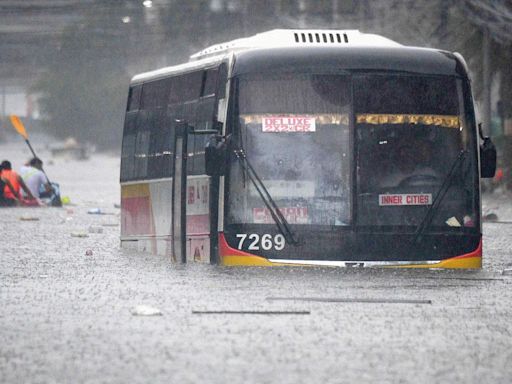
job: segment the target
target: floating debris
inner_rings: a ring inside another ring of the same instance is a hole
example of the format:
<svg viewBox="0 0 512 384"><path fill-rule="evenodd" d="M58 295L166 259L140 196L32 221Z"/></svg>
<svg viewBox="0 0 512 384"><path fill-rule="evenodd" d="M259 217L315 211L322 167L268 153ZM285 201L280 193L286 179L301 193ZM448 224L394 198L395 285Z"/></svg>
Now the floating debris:
<svg viewBox="0 0 512 384"><path fill-rule="evenodd" d="M473 220L470 216L467 215L463 217L463 223L464 227L474 227L475 225L474 221Z"/></svg>
<svg viewBox="0 0 512 384"><path fill-rule="evenodd" d="M224 314L257 315L309 315L311 311L255 311L233 310L227 310L207 311L203 311L193 310L191 314Z"/></svg>
<svg viewBox="0 0 512 384"><path fill-rule="evenodd" d="M422 277L418 279L423 279L444 280L449 280L470 281L502 281L505 280L501 278L485 277L480 278L478 277L474 278L470 277L437 277L422 276Z"/></svg>
<svg viewBox="0 0 512 384"><path fill-rule="evenodd" d="M498 220L498 216L494 213L489 213L485 215L484 214L483 219L482 217L483 221L490 222L496 221Z"/></svg>
<svg viewBox="0 0 512 384"><path fill-rule="evenodd" d="M91 226L88 228L88 232L90 233L94 233L99 234L103 233L103 228L98 226Z"/></svg>
<svg viewBox="0 0 512 384"><path fill-rule="evenodd" d="M508 224L508 225L512 224L512 221L508 221L494 220L489 220L485 221L484 219L484 222L495 224Z"/></svg>
<svg viewBox="0 0 512 384"><path fill-rule="evenodd" d="M431 300L404 299L382 299L360 298L345 298L303 297L269 297L265 300L274 301L306 301L319 302L342 303L365 303L388 304L432 304Z"/></svg>
<svg viewBox="0 0 512 384"><path fill-rule="evenodd" d="M117 209L121 208L121 205L117 203L115 203L114 206L114 208L119 208Z"/></svg>
<svg viewBox="0 0 512 384"><path fill-rule="evenodd" d="M87 251L86 249L85 255L87 256L91 256L93 255L93 251L89 249Z"/></svg>
<svg viewBox="0 0 512 384"><path fill-rule="evenodd" d="M22 221L38 221L40 220L39 217L29 216L21 216L19 219Z"/></svg>
<svg viewBox="0 0 512 384"><path fill-rule="evenodd" d="M109 212L104 212L102 209L98 208L92 208L87 211L88 214L101 215L120 215L118 214L117 214Z"/></svg>
<svg viewBox="0 0 512 384"><path fill-rule="evenodd" d="M69 196L62 196L61 199L62 204L65 205L70 205L71 203L71 198L70 200Z"/></svg>
<svg viewBox="0 0 512 384"><path fill-rule="evenodd" d="M105 227L118 227L119 225L119 223L102 223L101 225Z"/></svg>
<svg viewBox="0 0 512 384"><path fill-rule="evenodd" d="M458 221L456 217L450 217L450 218L446 220L446 224L452 227L461 227L461 225L459 221Z"/></svg>
<svg viewBox="0 0 512 384"><path fill-rule="evenodd" d="M85 238L88 237L88 234L84 232L72 232L71 235L71 237L81 238Z"/></svg>
<svg viewBox="0 0 512 384"><path fill-rule="evenodd" d="M161 316L164 314L158 309L150 306L144 305L139 305L131 309L131 314L135 316Z"/></svg>
<svg viewBox="0 0 512 384"><path fill-rule="evenodd" d="M73 218L71 217L67 217L65 218L61 218L60 223L60 224L64 224L73 220Z"/></svg>

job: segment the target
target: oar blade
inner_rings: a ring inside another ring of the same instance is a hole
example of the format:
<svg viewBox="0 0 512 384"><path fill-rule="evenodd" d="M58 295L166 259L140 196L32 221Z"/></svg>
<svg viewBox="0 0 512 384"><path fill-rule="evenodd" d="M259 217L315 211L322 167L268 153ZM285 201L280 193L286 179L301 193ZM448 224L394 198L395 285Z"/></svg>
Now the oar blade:
<svg viewBox="0 0 512 384"><path fill-rule="evenodd" d="M25 138L25 140L28 140L28 136L26 132L25 128L19 117L15 115L10 115L10 120L13 126L19 134Z"/></svg>

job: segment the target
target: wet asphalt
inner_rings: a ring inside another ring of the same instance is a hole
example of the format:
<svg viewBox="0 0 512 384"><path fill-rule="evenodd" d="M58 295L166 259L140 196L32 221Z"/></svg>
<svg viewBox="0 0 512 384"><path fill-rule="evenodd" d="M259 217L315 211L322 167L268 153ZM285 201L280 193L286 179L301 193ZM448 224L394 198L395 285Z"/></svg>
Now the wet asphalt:
<svg viewBox="0 0 512 384"><path fill-rule="evenodd" d="M174 265L165 257L126 251L119 248L119 213L118 158L112 155L96 155L87 161L56 159L46 167L49 176L60 182L63 195L70 197L72 205L45 209L12 208L0 210L0 383L448 383L512 383L512 274L502 272L512 268L512 223L484 223L484 268L479 271L445 271L315 268L233 268L204 265ZM512 221L512 203L507 195L489 195L484 202L484 212L497 212L500 221ZM2 145L2 154L15 160L17 167L28 153ZM144 309L157 311L154 316L141 316ZM91 208L99 208L104 214L87 214ZM41 147L41 156L47 156L46 148Z"/></svg>

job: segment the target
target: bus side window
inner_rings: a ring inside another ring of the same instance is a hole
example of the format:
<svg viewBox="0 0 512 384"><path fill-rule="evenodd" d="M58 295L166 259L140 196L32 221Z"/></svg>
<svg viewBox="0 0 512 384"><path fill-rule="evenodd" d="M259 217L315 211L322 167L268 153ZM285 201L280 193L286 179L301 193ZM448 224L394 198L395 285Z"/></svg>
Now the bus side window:
<svg viewBox="0 0 512 384"><path fill-rule="evenodd" d="M170 130L166 125L166 111L161 107L150 112L151 117L150 130L151 131L150 138L148 166L148 178L152 179L156 178L169 177L166 173L165 161L166 143L164 138L166 131Z"/></svg>
<svg viewBox="0 0 512 384"><path fill-rule="evenodd" d="M166 108L172 85L172 78L166 78L149 82L143 84L140 105L142 109L137 125L137 130L135 148L135 172L134 177L138 179L165 177L166 170L164 157L170 156L169 151L165 151L166 143L162 139L164 131L170 128L165 125Z"/></svg>
<svg viewBox="0 0 512 384"><path fill-rule="evenodd" d="M166 78L168 79L163 79L149 82L144 84L142 88L141 105L141 109L147 110L166 106L170 91L170 79Z"/></svg>
<svg viewBox="0 0 512 384"><path fill-rule="evenodd" d="M227 74L225 63L220 66L206 70L203 76L203 83L201 97L197 102L194 121L190 123L199 131L216 129L218 99L225 97L226 78ZM190 172L195 175L201 175L206 173L205 158L205 147L209 138L208 135L194 135L194 162Z"/></svg>
<svg viewBox="0 0 512 384"><path fill-rule="evenodd" d="M127 105L127 111L135 111L139 109L140 107L140 99L142 91L142 85L138 85L131 87L129 91L129 97Z"/></svg>
<svg viewBox="0 0 512 384"><path fill-rule="evenodd" d="M177 76L169 79L170 83L169 87L171 91L168 98L168 105L182 104L188 101L192 101L198 99L200 96L202 84L203 71L198 71L190 73Z"/></svg>
<svg viewBox="0 0 512 384"><path fill-rule="evenodd" d="M214 69L209 69L205 71L204 72L204 77L202 90L201 95L201 97L206 97L215 95L216 91L218 76L218 68L212 68Z"/></svg>
<svg viewBox="0 0 512 384"><path fill-rule="evenodd" d="M145 179L147 176L148 161L149 147L150 131L148 125L149 116L147 111L140 111L138 115L137 122L137 130L135 142L134 169L134 175L133 175L135 179Z"/></svg>
<svg viewBox="0 0 512 384"><path fill-rule="evenodd" d="M196 122L196 113L198 101L203 89L204 71L197 71L173 77L170 80L170 85L171 91L169 95L167 113L168 111L168 118L173 128L177 120L183 120L193 126ZM188 146L187 151L189 155L187 162L188 174L194 174L194 164L196 155L194 142L195 138L193 134L188 134ZM174 139L174 127L169 134Z"/></svg>
<svg viewBox="0 0 512 384"><path fill-rule="evenodd" d="M194 142L195 135L191 133L188 134L187 150L188 154L187 165L187 174L191 175L195 173L193 172L195 159ZM183 119L191 125L194 126L195 122L195 118L197 107L197 101L192 101L184 103L183 108Z"/></svg>
<svg viewBox="0 0 512 384"><path fill-rule="evenodd" d="M167 86L170 90L167 99L167 126L171 128L167 134L174 140L174 126L176 120L184 120L196 130L206 130L213 129L217 111L216 103L218 99L217 90L221 87L223 96L225 92L226 74L225 65L222 66L180 75L167 79ZM188 134L188 154L187 171L189 175L205 174L204 153L204 147L207 139L201 135ZM164 138L166 124L162 124L155 132L160 136L151 141L156 148L158 142L163 142L171 144L169 140ZM164 178L164 172L158 176ZM168 165L172 170L172 162ZM158 149L165 151L166 147Z"/></svg>
<svg viewBox="0 0 512 384"><path fill-rule="evenodd" d="M211 130L215 128L214 124L216 111L216 99L215 95L210 95L212 96L202 98L197 102L196 114L194 123L193 123L196 130ZM206 170L205 165L205 147L210 135L194 135L194 166L192 170L193 174L205 174Z"/></svg>
<svg viewBox="0 0 512 384"><path fill-rule="evenodd" d="M168 175L172 177L173 176L174 158L174 148L175 134L176 124L177 120L184 120L183 108L184 109L182 104L175 104L173 105L169 105L167 109L166 120L167 121L166 126L167 126L166 133L167 137L166 142L170 156L169 160L166 165L169 169Z"/></svg>
<svg viewBox="0 0 512 384"><path fill-rule="evenodd" d="M227 67L225 63L224 63L219 66L217 80L216 91L216 95L218 100L222 99L226 97L227 72Z"/></svg>
<svg viewBox="0 0 512 384"><path fill-rule="evenodd" d="M162 152L163 154L161 162L161 173L162 177L169 177L173 176L174 148L174 133L172 121L169 117L167 110L164 115L162 124L163 128L161 134L161 138Z"/></svg>
<svg viewBox="0 0 512 384"><path fill-rule="evenodd" d="M121 168L121 172L120 177L121 181L127 181L133 179L134 175L134 164L135 146L137 115L139 114L136 112L131 112L126 114L125 124L123 134L122 149Z"/></svg>

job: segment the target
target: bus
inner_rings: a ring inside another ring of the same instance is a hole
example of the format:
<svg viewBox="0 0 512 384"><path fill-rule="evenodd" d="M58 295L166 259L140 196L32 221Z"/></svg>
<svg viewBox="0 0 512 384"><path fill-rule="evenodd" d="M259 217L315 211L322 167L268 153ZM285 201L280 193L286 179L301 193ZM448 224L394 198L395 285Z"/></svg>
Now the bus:
<svg viewBox="0 0 512 384"><path fill-rule="evenodd" d="M274 30L209 47L191 56L189 62L137 75L130 81L122 145L121 173L121 247L164 255L178 263L200 262L233 266L306 266L455 268L482 268L481 178L495 175L496 149L476 123L468 69L462 55L440 50L405 46L378 35L351 30Z"/></svg>

